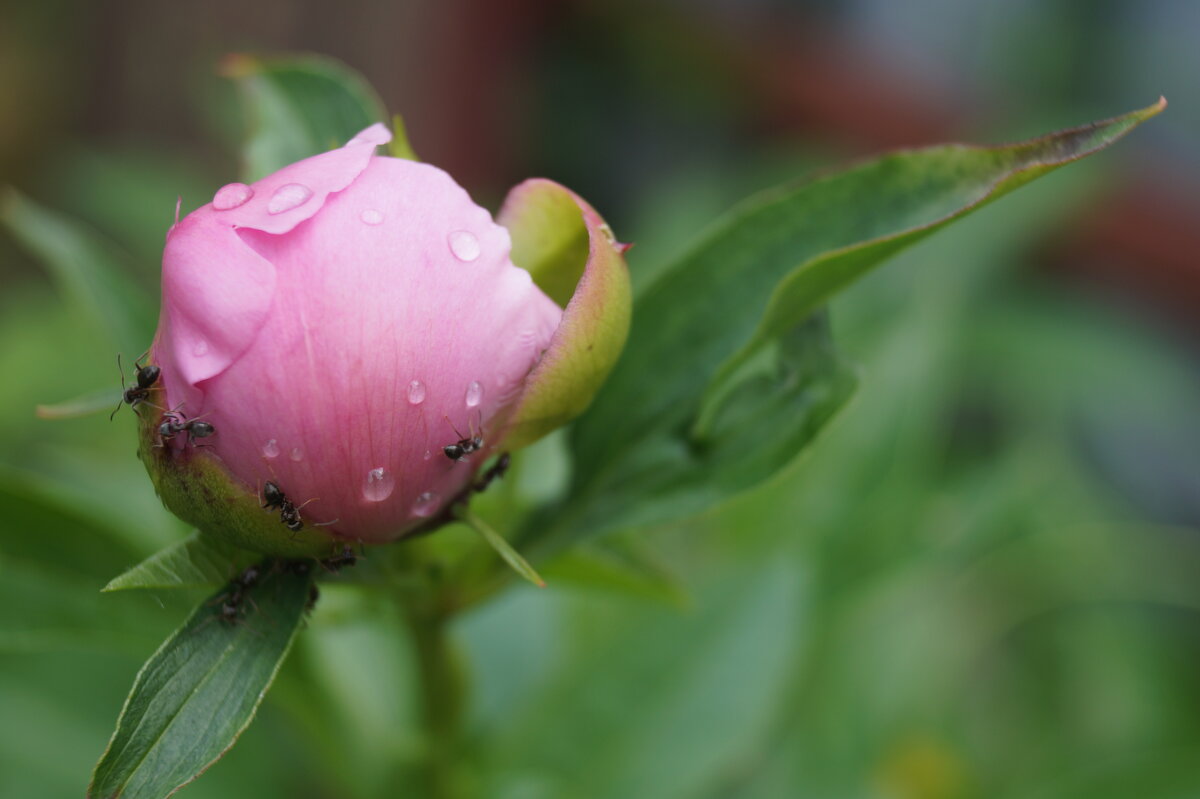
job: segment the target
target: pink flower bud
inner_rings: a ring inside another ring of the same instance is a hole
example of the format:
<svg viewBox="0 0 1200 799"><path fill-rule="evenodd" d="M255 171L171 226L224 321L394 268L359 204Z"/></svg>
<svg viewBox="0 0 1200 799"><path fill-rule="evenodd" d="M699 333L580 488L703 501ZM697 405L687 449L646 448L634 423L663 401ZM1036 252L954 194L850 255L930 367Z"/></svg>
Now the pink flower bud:
<svg viewBox="0 0 1200 799"><path fill-rule="evenodd" d="M143 448L142 455L171 509L202 527L239 525L214 518L214 506L235 501L209 485L216 463L249 498L258 517L270 519L282 539L293 536L273 510L258 508L267 481L275 484L302 515L305 533L374 543L392 540L427 523L465 490L486 458L503 445L530 375L554 341L565 311L510 259L510 232L493 221L447 173L428 164L374 155L392 134L375 124L341 148L297 162L249 186L231 183L171 229L164 254L162 312L150 360L162 370L155 405L210 424L214 433L200 441L182 433ZM144 444L157 435L163 412L142 408ZM603 221L575 197L589 232ZM618 326L628 321L627 285L623 308L614 307ZM239 543L273 548L242 533Z"/></svg>

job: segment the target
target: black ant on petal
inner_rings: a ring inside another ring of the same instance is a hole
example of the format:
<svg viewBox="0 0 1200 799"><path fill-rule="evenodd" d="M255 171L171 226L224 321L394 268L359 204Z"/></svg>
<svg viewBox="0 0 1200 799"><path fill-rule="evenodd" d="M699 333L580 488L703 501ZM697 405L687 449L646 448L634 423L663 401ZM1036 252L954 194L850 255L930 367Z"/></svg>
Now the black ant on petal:
<svg viewBox="0 0 1200 799"><path fill-rule="evenodd" d="M466 460L468 456L483 449L484 444L482 431L476 432L473 422L470 427L470 437L464 437L447 417L443 417L459 438L454 444L443 446L443 454L452 461L459 462Z"/></svg>
<svg viewBox="0 0 1200 799"><path fill-rule="evenodd" d="M158 431L160 442L173 439L179 433L186 432L188 436L187 443L196 446L196 438L206 438L216 433L215 428L212 424L196 419L187 419L177 410L164 412Z"/></svg>

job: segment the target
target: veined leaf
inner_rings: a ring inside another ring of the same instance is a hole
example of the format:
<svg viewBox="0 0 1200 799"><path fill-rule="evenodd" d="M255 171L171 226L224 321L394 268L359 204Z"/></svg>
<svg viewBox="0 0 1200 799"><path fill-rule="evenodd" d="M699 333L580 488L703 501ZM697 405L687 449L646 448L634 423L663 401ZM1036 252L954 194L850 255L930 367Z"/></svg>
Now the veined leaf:
<svg viewBox="0 0 1200 799"><path fill-rule="evenodd" d="M106 592L142 588L187 588L216 586L229 581L234 573L249 565L258 555L237 548L195 530L186 538L163 549L110 581L102 590Z"/></svg>
<svg viewBox="0 0 1200 799"><path fill-rule="evenodd" d="M382 103L363 77L336 60L311 54L298 54L262 59L241 54L228 57L222 65L222 73L236 82L249 128L243 151L243 181L253 182L287 165L345 143L356 134L372 124L389 120ZM405 149L394 140L392 144L393 152Z"/></svg>
<svg viewBox="0 0 1200 799"><path fill-rule="evenodd" d="M230 590L223 590L200 605L184 625L161 646L140 671L119 718L112 739L96 767L87 796L99 798L154 799L169 796L222 756L234 743L252 719L291 644L303 618L312 577L285 568L264 566L264 575L241 599L239 616L231 622L222 618L222 606L231 600Z"/></svg>
<svg viewBox="0 0 1200 799"><path fill-rule="evenodd" d="M833 350L819 308L834 294L901 249L1042 174L1108 146L1166 106L1163 100L1148 109L1001 148L952 145L896 153L796 186L782 188L754 198L719 222L693 249L636 298L632 329L622 357L592 406L573 428L574 476L566 503L529 524L519 546L536 541L557 550L570 540L604 530L658 523L693 515L763 481L793 461L851 394L855 378Z"/></svg>

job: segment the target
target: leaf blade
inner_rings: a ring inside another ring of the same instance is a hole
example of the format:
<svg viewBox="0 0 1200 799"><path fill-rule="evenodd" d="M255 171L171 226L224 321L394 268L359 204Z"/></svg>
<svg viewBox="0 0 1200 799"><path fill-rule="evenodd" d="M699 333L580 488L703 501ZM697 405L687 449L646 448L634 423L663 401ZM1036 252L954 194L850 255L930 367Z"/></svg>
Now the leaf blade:
<svg viewBox="0 0 1200 799"><path fill-rule="evenodd" d="M243 149L243 181L253 182L287 165L345 143L356 134L372 124L389 120L383 103L363 77L339 61L314 54L296 54L267 58L239 54L227 57L219 70L236 84L248 122L248 134Z"/></svg>
<svg viewBox="0 0 1200 799"><path fill-rule="evenodd" d="M235 571L248 565L255 555L195 530L186 538L161 550L109 581L101 591L106 592L135 589L153 589L211 587L227 582Z"/></svg>
<svg viewBox="0 0 1200 799"><path fill-rule="evenodd" d="M152 655L137 676L108 746L97 764L88 791L88 797L122 796L126 799L145 799L168 796L194 779L227 751L249 724L293 642L307 604L311 575L280 568L270 569L247 596L254 598L240 622L231 624L219 618L220 609L212 603L222 598L222 592L200 605L183 626Z"/></svg>
<svg viewBox="0 0 1200 799"><path fill-rule="evenodd" d="M639 295L626 350L590 410L573 428L571 441L576 469L569 500L549 518L537 518L526 531L526 539L578 538L611 529L670 521L712 506L783 469L800 450L777 445L782 440L804 447L853 392L853 371L842 362L813 313L836 292L906 246L1042 174L1108 146L1163 109L1163 101L1130 114L1013 145L997 147L944 146L893 154L796 186L777 189L748 201L714 226L701 242ZM717 450L740 461L755 460L755 475L740 475L715 460ZM690 501L651 509L668 488L691 491ZM770 424L750 424L754 408L769 410ZM788 418L783 400L791 391L796 417ZM718 436L721 417L738 421ZM796 379L809 381L811 391L796 391Z"/></svg>

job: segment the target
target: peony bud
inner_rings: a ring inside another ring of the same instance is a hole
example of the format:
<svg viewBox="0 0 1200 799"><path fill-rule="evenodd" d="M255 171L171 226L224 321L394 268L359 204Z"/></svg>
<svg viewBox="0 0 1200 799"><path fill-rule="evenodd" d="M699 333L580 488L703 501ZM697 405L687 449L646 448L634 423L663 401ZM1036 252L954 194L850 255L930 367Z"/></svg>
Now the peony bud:
<svg viewBox="0 0 1200 799"><path fill-rule="evenodd" d="M291 165L251 185L230 184L170 230L164 255L162 313L149 360L162 371L149 401L140 405L142 457L167 507L199 528L260 551L284 555L328 549L330 538L380 543L444 522L451 504L462 499L488 455L528 443L583 411L615 361L628 330L630 291L621 248L596 213L570 192L548 181L528 181L510 195L498 225L446 173L428 164L374 155L392 134L376 124L340 148ZM202 440L184 426L192 419L211 425Z"/></svg>

